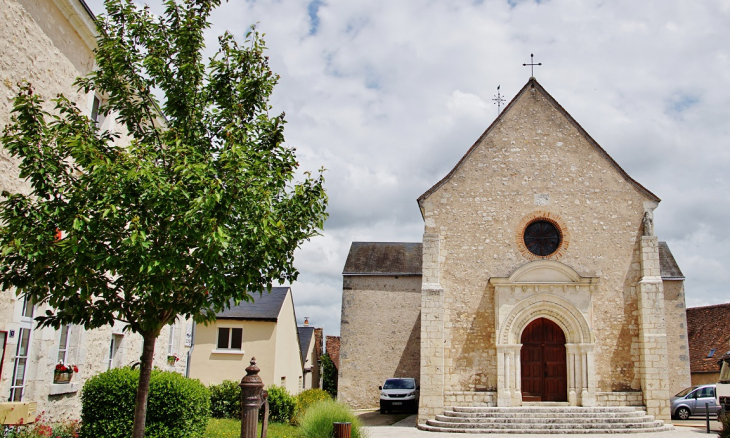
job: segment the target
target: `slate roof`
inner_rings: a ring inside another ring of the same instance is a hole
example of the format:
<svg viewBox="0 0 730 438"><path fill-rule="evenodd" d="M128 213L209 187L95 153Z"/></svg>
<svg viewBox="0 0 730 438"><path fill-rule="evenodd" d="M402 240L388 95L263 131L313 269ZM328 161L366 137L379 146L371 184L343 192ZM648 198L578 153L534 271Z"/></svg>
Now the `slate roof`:
<svg viewBox="0 0 730 438"><path fill-rule="evenodd" d="M641 193L649 199L660 202L658 197L628 175L619 165L580 125L532 76L525 85L510 102L500 114L486 130L477 140L449 173L417 199L420 208L423 201L450 179L482 141L492 130L505 115L508 114L513 105L522 95L533 87L540 91L547 99L587 140L598 152L606 158L621 175Z"/></svg>
<svg viewBox="0 0 730 438"><path fill-rule="evenodd" d="M403 276L416 275L422 275L422 243L388 242L353 242L350 249L343 271L343 275L399 275Z"/></svg>
<svg viewBox="0 0 730 438"><path fill-rule="evenodd" d="M221 319L256 320L263 321L277 321L282 306L286 297L287 293L290 289L289 287L272 287L270 294L265 291L260 295L257 292L252 294L254 301L250 302L243 301L237 305L216 314L216 318Z"/></svg>
<svg viewBox="0 0 730 438"><path fill-rule="evenodd" d="M302 358L302 363L305 364L308 358L306 357L308 350L309 345L314 334L314 327L304 326L297 327L299 338L300 346L300 350Z"/></svg>
<svg viewBox="0 0 730 438"><path fill-rule="evenodd" d="M718 361L726 352L730 352L730 332L726 326L730 318L730 303L717 305L691 308L686 309L689 348L690 352L690 367L692 373L719 372ZM712 349L716 350L712 357L707 357Z"/></svg>
<svg viewBox="0 0 730 438"><path fill-rule="evenodd" d="M666 242L659 242L658 250L659 250L660 272L662 279L683 279L685 278L670 250Z"/></svg>

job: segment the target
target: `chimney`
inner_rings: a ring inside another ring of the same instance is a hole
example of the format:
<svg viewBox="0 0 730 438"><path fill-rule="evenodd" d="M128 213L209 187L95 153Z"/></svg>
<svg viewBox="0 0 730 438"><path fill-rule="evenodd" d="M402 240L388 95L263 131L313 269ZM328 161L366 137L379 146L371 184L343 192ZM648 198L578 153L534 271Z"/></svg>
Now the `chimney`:
<svg viewBox="0 0 730 438"><path fill-rule="evenodd" d="M305 316L304 319L304 326L307 327L309 326L309 317Z"/></svg>

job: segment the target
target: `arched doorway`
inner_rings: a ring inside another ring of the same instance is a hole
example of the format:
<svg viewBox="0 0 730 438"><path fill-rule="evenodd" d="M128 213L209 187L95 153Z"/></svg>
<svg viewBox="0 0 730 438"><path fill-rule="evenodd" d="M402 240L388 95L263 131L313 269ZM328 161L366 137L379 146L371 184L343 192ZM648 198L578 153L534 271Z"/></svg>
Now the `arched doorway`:
<svg viewBox="0 0 730 438"><path fill-rule="evenodd" d="M567 401L566 337L561 328L551 320L544 318L538 318L526 326L521 336L521 377L523 401Z"/></svg>

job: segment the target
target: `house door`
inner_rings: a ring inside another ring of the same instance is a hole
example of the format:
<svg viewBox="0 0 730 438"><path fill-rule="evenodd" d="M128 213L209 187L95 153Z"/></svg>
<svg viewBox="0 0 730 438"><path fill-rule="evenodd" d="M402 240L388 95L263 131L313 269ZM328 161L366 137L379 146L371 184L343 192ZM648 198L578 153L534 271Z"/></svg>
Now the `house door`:
<svg viewBox="0 0 730 438"><path fill-rule="evenodd" d="M567 372L566 361L565 336L561 328L553 322L545 318L539 318L530 323L523 331L521 339L522 346L521 353L521 364L523 401L567 401Z"/></svg>

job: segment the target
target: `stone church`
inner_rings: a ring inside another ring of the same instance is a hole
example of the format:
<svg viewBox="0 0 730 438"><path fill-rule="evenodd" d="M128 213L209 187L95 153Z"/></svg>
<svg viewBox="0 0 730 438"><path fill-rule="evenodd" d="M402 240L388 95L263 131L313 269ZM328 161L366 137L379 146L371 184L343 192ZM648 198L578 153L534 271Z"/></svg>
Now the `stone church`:
<svg viewBox="0 0 730 438"><path fill-rule="evenodd" d="M415 377L420 385L419 425L443 412L446 407L496 406L509 407L538 404L592 407L611 406L645 406L648 414L663 420L670 419L669 397L690 384L683 275L667 246L654 235L653 220L660 198L629 176L533 77L448 174L417 199L425 225L422 243L353 242L344 268L339 383L338 398L355 407L376 407L379 401L378 386L388 377Z"/></svg>

